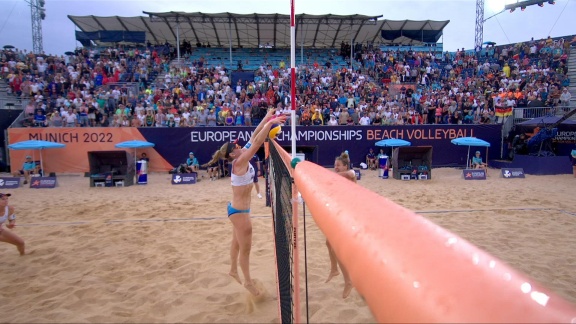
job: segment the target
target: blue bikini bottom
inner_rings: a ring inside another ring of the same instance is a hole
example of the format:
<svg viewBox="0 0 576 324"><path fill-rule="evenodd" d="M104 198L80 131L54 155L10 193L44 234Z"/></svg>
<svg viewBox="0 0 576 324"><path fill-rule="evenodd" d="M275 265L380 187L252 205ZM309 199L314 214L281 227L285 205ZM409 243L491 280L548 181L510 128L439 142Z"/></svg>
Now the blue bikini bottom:
<svg viewBox="0 0 576 324"><path fill-rule="evenodd" d="M229 202L227 207L228 217L229 217L234 214L241 213L250 213L250 209L242 210L237 209L233 207L232 206L230 202Z"/></svg>

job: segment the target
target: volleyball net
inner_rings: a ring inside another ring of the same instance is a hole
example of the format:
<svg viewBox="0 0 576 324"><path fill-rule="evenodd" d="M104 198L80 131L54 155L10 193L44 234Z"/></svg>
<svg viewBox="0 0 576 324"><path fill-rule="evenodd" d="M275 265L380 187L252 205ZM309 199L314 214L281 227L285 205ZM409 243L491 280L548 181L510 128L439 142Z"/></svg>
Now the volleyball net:
<svg viewBox="0 0 576 324"><path fill-rule="evenodd" d="M291 168L289 155L274 141L269 142L269 179L276 245L279 299L282 323L299 322L299 278L297 219L298 202L296 198L299 190L316 223L349 273L354 287L364 298L377 322L445 322L576 323L576 307L533 280L451 232L399 205L314 163L303 161ZM311 301L315 292L310 292Z"/></svg>
<svg viewBox="0 0 576 324"><path fill-rule="evenodd" d="M274 145L269 145L267 191L269 195L269 200L272 210L273 228L275 247L279 311L282 323L300 323L299 300L299 271L297 235L298 227L298 204L293 205L293 196L298 193L293 187L292 167L286 161L287 153L281 148Z"/></svg>

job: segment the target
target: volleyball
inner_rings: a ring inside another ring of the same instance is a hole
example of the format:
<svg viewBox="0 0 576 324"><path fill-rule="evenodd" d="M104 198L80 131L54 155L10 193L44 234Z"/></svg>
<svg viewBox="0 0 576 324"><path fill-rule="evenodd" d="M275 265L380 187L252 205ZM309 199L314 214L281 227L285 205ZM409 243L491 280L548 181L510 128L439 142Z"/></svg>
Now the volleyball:
<svg viewBox="0 0 576 324"><path fill-rule="evenodd" d="M281 125L279 124L274 124L271 128L269 132L269 138L271 139L275 139L277 135L281 132Z"/></svg>

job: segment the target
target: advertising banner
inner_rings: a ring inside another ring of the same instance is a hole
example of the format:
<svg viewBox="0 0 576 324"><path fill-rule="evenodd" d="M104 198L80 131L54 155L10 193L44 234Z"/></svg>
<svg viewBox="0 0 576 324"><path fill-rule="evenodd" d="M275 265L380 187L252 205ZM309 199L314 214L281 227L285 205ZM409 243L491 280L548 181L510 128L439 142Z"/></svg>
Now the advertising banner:
<svg viewBox="0 0 576 324"><path fill-rule="evenodd" d="M172 173L172 178L171 183L174 185L191 184L195 184L197 181L197 173L193 172L193 173L173 174Z"/></svg>
<svg viewBox="0 0 576 324"><path fill-rule="evenodd" d="M8 130L10 144L26 140L44 140L66 144L64 149L43 151L44 169L50 172L80 173L89 171L87 152L118 150L114 145L123 141L134 140L148 141L155 144L154 148L142 149L138 152L146 152L149 159L148 170L154 172L167 171L185 162L189 152L193 151L200 164L208 162L213 153L226 142L238 140L241 145L249 141L255 127L236 126L234 127L150 128L134 128L128 127L114 128L12 128ZM454 146L450 141L455 138L473 136L491 143L488 156L495 157L500 155L501 139L501 125L409 125L400 126L297 126L296 131L297 153L304 154L307 160L323 166L333 166L334 158L347 149L353 166L363 162L370 148L375 148L375 143L383 139L396 138L410 141L413 146L432 146L434 151L432 166L466 166L466 158L467 146ZM284 127L277 137L278 144L289 150L292 133L289 127ZM10 151L11 165L21 165L26 155L33 155L34 151ZM385 152L389 155L390 148L384 148Z"/></svg>
<svg viewBox="0 0 576 324"><path fill-rule="evenodd" d="M525 174L523 168L502 168L501 171L503 178L509 179L512 178L525 178Z"/></svg>
<svg viewBox="0 0 576 324"><path fill-rule="evenodd" d="M4 189L14 189L19 188L20 184L20 178L16 177L0 177L0 191L2 191Z"/></svg>
<svg viewBox="0 0 576 324"><path fill-rule="evenodd" d="M388 164L388 156L386 155L381 155L383 156L379 156L379 176L384 179L388 179L389 175L388 176L389 171Z"/></svg>
<svg viewBox="0 0 576 324"><path fill-rule="evenodd" d="M113 177L112 173L108 172L109 173L105 173L105 187L112 187L114 186Z"/></svg>
<svg viewBox="0 0 576 324"><path fill-rule="evenodd" d="M57 183L56 177L32 177L30 183L30 188L35 189L44 189L49 188L47 189L55 188Z"/></svg>
<svg viewBox="0 0 576 324"><path fill-rule="evenodd" d="M136 171L137 177L137 183L140 184L147 184L147 161L143 160L139 160L141 161L137 161L137 167Z"/></svg>
<svg viewBox="0 0 576 324"><path fill-rule="evenodd" d="M483 169L466 169L464 170L463 171L463 176L465 180L486 180L486 171Z"/></svg>

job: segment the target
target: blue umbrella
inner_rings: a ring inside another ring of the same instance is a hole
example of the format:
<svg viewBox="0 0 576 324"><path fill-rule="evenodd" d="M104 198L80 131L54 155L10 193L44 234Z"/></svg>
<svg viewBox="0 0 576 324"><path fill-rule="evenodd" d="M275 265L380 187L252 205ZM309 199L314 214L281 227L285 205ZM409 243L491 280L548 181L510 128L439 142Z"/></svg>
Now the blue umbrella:
<svg viewBox="0 0 576 324"><path fill-rule="evenodd" d="M153 147L156 145L155 144L150 142L137 140L133 140L131 141L127 141L116 144L115 147L120 148L136 148L134 149L141 148L146 148Z"/></svg>
<svg viewBox="0 0 576 324"><path fill-rule="evenodd" d="M155 144L150 142L137 140L133 140L129 141L121 142L115 145L116 148L134 148L135 167L136 167L137 161L137 149L140 148L150 148L155 146Z"/></svg>
<svg viewBox="0 0 576 324"><path fill-rule="evenodd" d="M382 140L381 140L375 143L376 146L381 147L397 147L410 146L411 144L410 142L405 140L393 138Z"/></svg>
<svg viewBox="0 0 576 324"><path fill-rule="evenodd" d="M486 147L486 148L490 147L490 143L475 137L460 137L462 138L458 138L451 140L451 143L456 145L463 146L468 146L468 152L466 160L466 166L468 169L469 165L469 163L468 165L469 159L470 147L473 146ZM488 149L486 149L486 161L488 161Z"/></svg>
<svg viewBox="0 0 576 324"><path fill-rule="evenodd" d="M8 149L19 150L40 150L40 165L42 172L44 172L42 154L42 149L63 148L66 146L65 144L47 141L37 140L26 140L28 141L23 141L8 145Z"/></svg>
<svg viewBox="0 0 576 324"><path fill-rule="evenodd" d="M393 138L388 138L390 139L381 140L375 143L376 146L381 147L392 147L392 149L391 158L393 155L393 149L394 147L398 147L411 146L411 142L405 140Z"/></svg>

